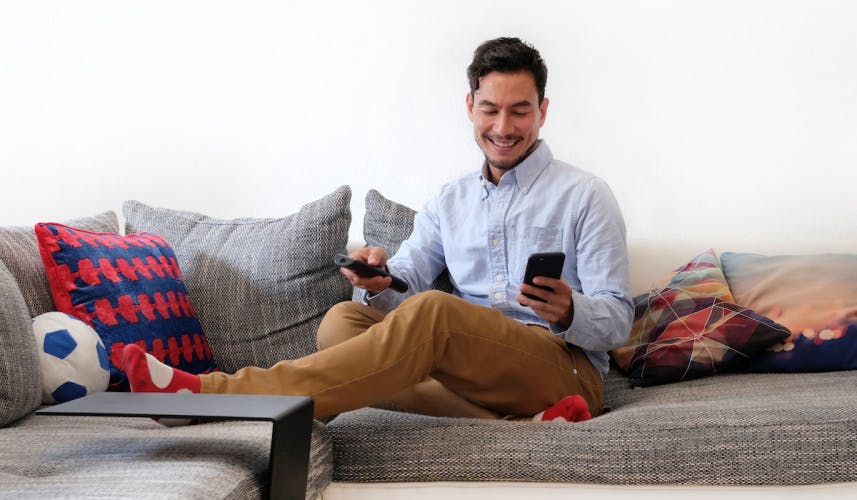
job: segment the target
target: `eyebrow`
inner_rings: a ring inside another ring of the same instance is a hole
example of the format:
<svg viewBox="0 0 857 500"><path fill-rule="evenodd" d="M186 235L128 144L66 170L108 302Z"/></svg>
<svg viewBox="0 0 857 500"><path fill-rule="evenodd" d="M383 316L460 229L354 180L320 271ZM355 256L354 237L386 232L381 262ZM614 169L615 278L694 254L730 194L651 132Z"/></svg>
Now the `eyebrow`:
<svg viewBox="0 0 857 500"><path fill-rule="evenodd" d="M530 107L534 104L527 100L523 100L525 101L520 101L511 105L512 108L523 107ZM485 99L481 99L477 104L479 106L485 106L498 107L497 104Z"/></svg>

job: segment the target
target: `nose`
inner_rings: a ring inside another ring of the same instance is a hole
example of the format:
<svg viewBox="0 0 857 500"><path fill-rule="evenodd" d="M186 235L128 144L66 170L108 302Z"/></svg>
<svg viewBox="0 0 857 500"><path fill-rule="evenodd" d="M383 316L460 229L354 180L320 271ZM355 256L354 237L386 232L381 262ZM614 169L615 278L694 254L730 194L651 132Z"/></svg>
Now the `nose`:
<svg viewBox="0 0 857 500"><path fill-rule="evenodd" d="M498 114L494 124L494 131L497 135L502 136L511 135L514 131L514 127L510 115L506 111L502 111Z"/></svg>

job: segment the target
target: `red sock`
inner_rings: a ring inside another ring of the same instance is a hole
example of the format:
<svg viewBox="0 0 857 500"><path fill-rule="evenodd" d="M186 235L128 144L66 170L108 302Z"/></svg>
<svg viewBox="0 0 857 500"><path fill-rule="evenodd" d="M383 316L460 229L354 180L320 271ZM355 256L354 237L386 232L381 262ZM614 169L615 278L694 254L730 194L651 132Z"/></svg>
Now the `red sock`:
<svg viewBox="0 0 857 500"><path fill-rule="evenodd" d="M543 412L541 412L533 417L533 421L554 421L579 422L592 419L587 402L579 395L574 395L566 396Z"/></svg>
<svg viewBox="0 0 857 500"><path fill-rule="evenodd" d="M125 345L123 352L125 371L129 381L132 392L158 392L169 393L184 392L199 393L201 389L201 382L199 376L169 366L159 361L153 356L147 353L139 346L135 344Z"/></svg>

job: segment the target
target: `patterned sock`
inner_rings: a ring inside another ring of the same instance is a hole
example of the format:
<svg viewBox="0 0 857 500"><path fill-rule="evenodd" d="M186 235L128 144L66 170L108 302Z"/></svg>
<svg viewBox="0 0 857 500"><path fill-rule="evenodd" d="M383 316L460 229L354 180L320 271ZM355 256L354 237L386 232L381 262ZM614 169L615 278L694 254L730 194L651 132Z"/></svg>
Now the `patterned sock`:
<svg viewBox="0 0 857 500"><path fill-rule="evenodd" d="M125 346L123 354L125 369L132 392L154 392L171 393L182 392L199 393L201 389L201 382L199 376L171 367L159 361L153 356L147 353L139 346L135 344L130 344Z"/></svg>
<svg viewBox="0 0 857 500"><path fill-rule="evenodd" d="M532 420L535 421L555 421L578 422L588 420L592 418L586 401L579 395L574 395L566 396L546 410L535 415Z"/></svg>

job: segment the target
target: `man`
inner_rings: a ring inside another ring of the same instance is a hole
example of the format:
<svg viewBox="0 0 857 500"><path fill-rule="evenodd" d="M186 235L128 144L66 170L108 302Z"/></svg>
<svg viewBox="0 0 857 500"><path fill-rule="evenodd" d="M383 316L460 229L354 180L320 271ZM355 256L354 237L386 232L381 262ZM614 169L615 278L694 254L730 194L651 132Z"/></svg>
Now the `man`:
<svg viewBox="0 0 857 500"><path fill-rule="evenodd" d="M470 85L466 106L478 145L486 157L482 170L446 185L415 219L413 232L392 258L380 247L363 248L351 256L387 270L409 283L410 292L402 295L388 289L391 278L363 278L346 269L341 270L354 286L363 290L363 301L342 303L329 310L318 331L320 351L302 359L282 361L270 369L247 367L234 374L190 375L162 365L135 346L126 347L125 360L132 390L305 395L313 397L317 417L384 402L402 409L427 413L495 418L508 416L575 419L568 408L578 402L592 415L600 413L609 351L626 341L633 314L628 288L625 228L618 206L607 185L595 176L554 159L547 145L538 138L550 103L544 96L547 70L537 50L515 38L501 38L480 44L467 71ZM522 284L525 262L533 252L562 251L567 256L560 280L538 276L533 282L548 289ZM425 290L445 268L456 288L453 294Z"/></svg>

